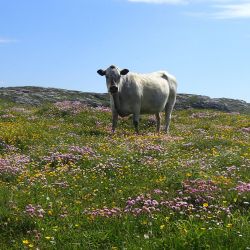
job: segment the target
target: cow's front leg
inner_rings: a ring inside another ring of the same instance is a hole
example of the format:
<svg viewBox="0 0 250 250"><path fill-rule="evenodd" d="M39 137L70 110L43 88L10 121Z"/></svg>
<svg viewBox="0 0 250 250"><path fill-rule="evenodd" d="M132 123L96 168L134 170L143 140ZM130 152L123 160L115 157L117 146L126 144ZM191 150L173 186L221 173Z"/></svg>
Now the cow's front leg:
<svg viewBox="0 0 250 250"><path fill-rule="evenodd" d="M139 134L139 114L133 114L133 122L135 129L136 133Z"/></svg>
<svg viewBox="0 0 250 250"><path fill-rule="evenodd" d="M116 111L112 111L112 133L114 133L117 126L118 118L118 113Z"/></svg>

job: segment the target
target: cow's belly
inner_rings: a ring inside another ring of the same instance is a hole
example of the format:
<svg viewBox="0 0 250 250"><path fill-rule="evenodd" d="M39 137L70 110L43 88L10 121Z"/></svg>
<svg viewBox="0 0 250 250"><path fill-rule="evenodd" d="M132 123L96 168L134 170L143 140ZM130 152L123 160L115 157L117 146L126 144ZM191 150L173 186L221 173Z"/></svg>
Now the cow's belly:
<svg viewBox="0 0 250 250"><path fill-rule="evenodd" d="M168 97L168 93L161 93L157 92L159 93L151 93L150 95L146 96L143 97L141 103L141 113L148 114L152 114L160 112L164 109L167 102Z"/></svg>
<svg viewBox="0 0 250 250"><path fill-rule="evenodd" d="M159 100L156 101L148 103L134 104L129 103L122 103L121 107L121 111L125 116L125 114L127 115L137 113L138 109L139 110L141 114L154 114L160 112L165 109L166 101L164 100L161 101Z"/></svg>
<svg viewBox="0 0 250 250"><path fill-rule="evenodd" d="M156 103L149 105L151 104L147 104L146 107L144 106L141 107L140 113L143 114L153 114L158 113L164 110L166 103L166 102L162 103Z"/></svg>

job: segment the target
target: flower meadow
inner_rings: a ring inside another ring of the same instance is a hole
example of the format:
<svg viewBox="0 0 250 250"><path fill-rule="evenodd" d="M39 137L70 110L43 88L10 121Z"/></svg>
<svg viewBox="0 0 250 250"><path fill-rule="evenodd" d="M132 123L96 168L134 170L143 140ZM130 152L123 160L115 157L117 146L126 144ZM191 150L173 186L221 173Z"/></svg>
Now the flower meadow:
<svg viewBox="0 0 250 250"><path fill-rule="evenodd" d="M208 110L185 110L173 112L170 134L155 134L156 123L153 116L147 115L141 117L140 127L141 135L135 135L130 117L121 119L115 134L111 134L111 111L104 107L88 107L80 102L68 101L34 107L1 101L0 106L0 249L160 249L250 249L250 116L236 113L226 113Z"/></svg>

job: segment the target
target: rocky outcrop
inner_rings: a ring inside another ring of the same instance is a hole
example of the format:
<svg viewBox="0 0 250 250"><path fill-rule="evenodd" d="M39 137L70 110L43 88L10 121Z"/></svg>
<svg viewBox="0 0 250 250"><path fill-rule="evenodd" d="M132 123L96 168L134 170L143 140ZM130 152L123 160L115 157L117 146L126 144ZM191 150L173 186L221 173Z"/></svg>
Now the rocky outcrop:
<svg viewBox="0 0 250 250"><path fill-rule="evenodd" d="M212 109L224 111L229 112L235 112L246 113L250 114L250 103L240 100L224 98L212 98L205 96L198 95L184 94L178 94L178 95L175 107L177 109L197 108L202 109Z"/></svg>
<svg viewBox="0 0 250 250"><path fill-rule="evenodd" d="M51 103L65 100L76 101L80 101L87 104L91 106L108 106L110 102L109 103L109 98L107 94L95 93L88 93L63 89L51 88L33 87L28 86L24 87L14 87L0 88L0 98L21 104L25 104L37 106L46 103Z"/></svg>
<svg viewBox="0 0 250 250"><path fill-rule="evenodd" d="M90 93L61 89L51 88L33 87L28 86L24 87L16 87L0 88L0 98L6 100L22 104L32 105L36 106L40 105L44 103L51 103L64 100L79 101L91 106L109 106L110 103L108 94L98 93ZM228 112L237 112L250 114L250 103L240 100L231 99L223 98L212 98L205 96L189 94L178 94L175 109L188 109L192 108L203 109L211 109L223 111Z"/></svg>

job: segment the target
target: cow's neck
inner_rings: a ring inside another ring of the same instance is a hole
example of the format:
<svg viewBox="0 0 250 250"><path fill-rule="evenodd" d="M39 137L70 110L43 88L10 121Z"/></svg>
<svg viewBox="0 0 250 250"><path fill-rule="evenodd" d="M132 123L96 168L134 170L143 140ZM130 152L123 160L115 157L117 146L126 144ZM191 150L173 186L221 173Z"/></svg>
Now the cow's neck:
<svg viewBox="0 0 250 250"><path fill-rule="evenodd" d="M111 94L111 98L113 98L114 106L115 110L117 111L118 115L122 117L126 116L126 114L125 114L121 111L120 100L119 96L119 92Z"/></svg>

